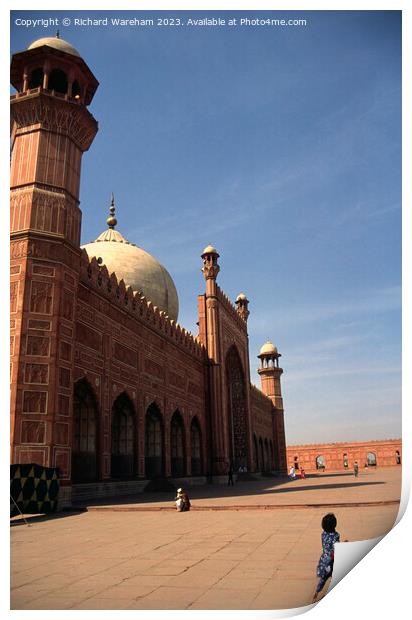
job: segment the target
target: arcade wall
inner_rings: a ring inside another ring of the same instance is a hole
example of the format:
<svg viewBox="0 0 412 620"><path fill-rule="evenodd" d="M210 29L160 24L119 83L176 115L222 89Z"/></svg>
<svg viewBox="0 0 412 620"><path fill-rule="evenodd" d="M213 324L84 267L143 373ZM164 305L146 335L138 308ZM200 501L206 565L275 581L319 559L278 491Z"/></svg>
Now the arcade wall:
<svg viewBox="0 0 412 620"><path fill-rule="evenodd" d="M170 476L170 421L174 412L178 409L184 421L188 474L190 470L190 426L192 418L196 415L201 428L203 448L203 470L206 471L206 379L205 350L195 338L131 289L118 282L114 274L109 275L105 267L100 267L95 259L89 262L87 255L83 257L77 299L74 341L74 382L85 377L94 390L100 412L100 469L103 479L110 477L111 413L113 403L120 394L125 392L132 402L138 417L137 429L138 441L138 476L144 477L145 468L144 453L145 432L144 427L146 410L152 402L158 406L163 418L166 456L165 474ZM68 460L60 459L59 466L65 477L69 475L70 467Z"/></svg>
<svg viewBox="0 0 412 620"><path fill-rule="evenodd" d="M400 465L402 461L402 444L401 439L389 439L387 440L373 440L366 442L344 442L324 444L319 444L297 445L287 446L287 462L289 467L296 462L307 471L317 471L316 463L319 456L324 458L325 466L325 470L352 470L356 459L360 468L363 468L368 459L368 453L373 453L376 457L376 467L387 467ZM347 466L346 468L343 461L347 461Z"/></svg>

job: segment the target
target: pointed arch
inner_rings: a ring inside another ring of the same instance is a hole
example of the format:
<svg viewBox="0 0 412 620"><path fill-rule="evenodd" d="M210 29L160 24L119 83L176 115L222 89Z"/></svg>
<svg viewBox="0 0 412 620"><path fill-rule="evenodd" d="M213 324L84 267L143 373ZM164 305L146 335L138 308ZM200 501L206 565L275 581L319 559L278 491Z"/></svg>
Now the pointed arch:
<svg viewBox="0 0 412 620"><path fill-rule="evenodd" d="M236 346L232 345L227 352L225 360L225 365L227 392L228 423L230 435L229 456L236 470L241 466L248 466L248 426L247 411L246 388L244 370L238 350Z"/></svg>
<svg viewBox="0 0 412 620"><path fill-rule="evenodd" d="M186 471L186 457L185 434L185 428L182 416L177 409L172 416L170 428L170 439L171 461L171 475L174 477L180 477L185 475Z"/></svg>
<svg viewBox="0 0 412 620"><path fill-rule="evenodd" d="M136 433L135 414L133 403L126 393L122 392L115 400L112 407L111 430L111 476L114 478L125 478L132 477L135 472L135 447L136 443L135 438Z"/></svg>
<svg viewBox="0 0 412 620"><path fill-rule="evenodd" d="M326 464L326 463L324 455L318 455L316 458L316 469L319 470L325 470Z"/></svg>
<svg viewBox="0 0 412 620"><path fill-rule="evenodd" d="M368 451L367 456L367 462L368 466L376 467L377 463L376 453L371 451Z"/></svg>
<svg viewBox="0 0 412 620"><path fill-rule="evenodd" d="M99 478L98 463L98 442L99 420L99 408L95 394L89 382L84 377L74 384L73 407L73 438L72 461L72 480L74 483L95 481Z"/></svg>
<svg viewBox="0 0 412 620"><path fill-rule="evenodd" d="M191 438L191 472L193 476L198 476L202 475L203 471L203 465L202 442L202 435L200 425L198 420L196 416L194 416L191 422L190 434Z"/></svg>
<svg viewBox="0 0 412 620"><path fill-rule="evenodd" d="M145 417L145 474L146 478L150 479L163 476L164 471L164 461L163 457L164 451L164 434L163 419L159 407L153 402L147 409Z"/></svg>

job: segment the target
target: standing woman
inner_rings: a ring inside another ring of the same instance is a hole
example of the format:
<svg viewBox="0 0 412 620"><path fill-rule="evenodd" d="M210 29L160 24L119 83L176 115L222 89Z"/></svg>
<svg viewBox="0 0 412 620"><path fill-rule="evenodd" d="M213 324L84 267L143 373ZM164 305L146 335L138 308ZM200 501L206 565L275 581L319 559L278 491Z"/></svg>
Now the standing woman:
<svg viewBox="0 0 412 620"><path fill-rule="evenodd" d="M321 523L323 531L321 536L322 546L322 553L319 560L317 568L317 576L320 578L313 597L313 602L315 602L319 593L323 588L328 578L332 576L334 560L334 546L336 542L340 542L340 534L336 531L337 519L333 513L328 513L323 518Z"/></svg>

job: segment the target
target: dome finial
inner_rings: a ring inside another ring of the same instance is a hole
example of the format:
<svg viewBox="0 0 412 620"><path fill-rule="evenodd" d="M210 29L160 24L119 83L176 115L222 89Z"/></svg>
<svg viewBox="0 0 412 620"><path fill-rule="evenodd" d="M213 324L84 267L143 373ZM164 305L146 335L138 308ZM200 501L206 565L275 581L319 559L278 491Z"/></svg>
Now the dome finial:
<svg viewBox="0 0 412 620"><path fill-rule="evenodd" d="M117 220L115 216L115 203L114 194L112 191L111 198L111 202L109 210L109 216L106 221L110 229L114 229L114 228L117 224Z"/></svg>
<svg viewBox="0 0 412 620"><path fill-rule="evenodd" d="M59 29L57 29L56 34L56 38L60 39L58 38L60 38L60 34Z"/></svg>

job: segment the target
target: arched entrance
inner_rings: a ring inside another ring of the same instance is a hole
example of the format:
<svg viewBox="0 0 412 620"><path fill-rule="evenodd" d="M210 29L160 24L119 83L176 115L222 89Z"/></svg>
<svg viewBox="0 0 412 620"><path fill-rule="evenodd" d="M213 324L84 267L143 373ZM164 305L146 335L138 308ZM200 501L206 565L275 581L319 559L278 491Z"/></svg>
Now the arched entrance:
<svg viewBox="0 0 412 620"><path fill-rule="evenodd" d="M73 413L73 439L72 462L72 480L74 483L85 482L91 482L98 479L97 449L98 441L98 407L95 395L90 385L86 379L82 379L75 383L74 390Z"/></svg>
<svg viewBox="0 0 412 620"><path fill-rule="evenodd" d="M368 452L367 455L367 462L368 466L370 466L374 467L377 465L376 454L372 452Z"/></svg>
<svg viewBox="0 0 412 620"><path fill-rule="evenodd" d="M111 477L116 478L132 477L135 471L135 453L134 449L135 443L135 433L134 410L132 403L127 395L123 392L116 400L113 405L112 410L111 439Z"/></svg>
<svg viewBox="0 0 412 620"><path fill-rule="evenodd" d="M170 439L171 443L171 475L174 477L180 477L185 475L186 469L185 462L186 458L185 447L185 432L183 420L178 410L174 412L171 422L171 435Z"/></svg>
<svg viewBox="0 0 412 620"><path fill-rule="evenodd" d="M248 465L248 426L245 383L243 370L240 358L236 347L232 346L227 353L225 362L227 391L228 415L230 434L230 459L236 471L239 467Z"/></svg>
<svg viewBox="0 0 412 620"><path fill-rule="evenodd" d="M320 455L316 457L316 469L324 471L326 466L325 457L322 455Z"/></svg>
<svg viewBox="0 0 412 620"><path fill-rule="evenodd" d="M191 421L191 472L193 476L202 475L203 468L202 467L202 452L201 431L199 423L196 417Z"/></svg>
<svg viewBox="0 0 412 620"><path fill-rule="evenodd" d="M147 410L145 420L145 476L150 479L163 476L163 423L160 411L156 404L152 403Z"/></svg>

